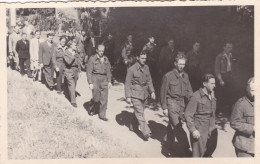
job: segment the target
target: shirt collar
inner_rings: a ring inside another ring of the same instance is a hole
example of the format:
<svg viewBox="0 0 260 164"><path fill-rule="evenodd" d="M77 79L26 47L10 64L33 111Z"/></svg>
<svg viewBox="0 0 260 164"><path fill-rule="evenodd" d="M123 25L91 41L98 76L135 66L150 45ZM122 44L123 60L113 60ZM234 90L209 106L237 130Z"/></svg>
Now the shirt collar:
<svg viewBox="0 0 260 164"><path fill-rule="evenodd" d="M173 71L177 78L181 78L181 76L179 72L178 72L176 68L174 68ZM183 71L183 78L185 78L185 75Z"/></svg>
<svg viewBox="0 0 260 164"><path fill-rule="evenodd" d="M246 95L245 98L252 106L254 106L254 102L250 101L250 100Z"/></svg>
<svg viewBox="0 0 260 164"><path fill-rule="evenodd" d="M201 98L202 97L204 97L205 96L209 98L209 94L205 91L204 92L203 88L200 88L199 90ZM211 93L211 98L215 100L216 100L216 98L213 91Z"/></svg>
<svg viewBox="0 0 260 164"><path fill-rule="evenodd" d="M61 45L58 45L57 49L59 49L66 50L67 48L67 46L62 47Z"/></svg>
<svg viewBox="0 0 260 164"><path fill-rule="evenodd" d="M135 65L136 69L142 71L142 73L144 69L144 65L143 68L139 63L138 61Z"/></svg>

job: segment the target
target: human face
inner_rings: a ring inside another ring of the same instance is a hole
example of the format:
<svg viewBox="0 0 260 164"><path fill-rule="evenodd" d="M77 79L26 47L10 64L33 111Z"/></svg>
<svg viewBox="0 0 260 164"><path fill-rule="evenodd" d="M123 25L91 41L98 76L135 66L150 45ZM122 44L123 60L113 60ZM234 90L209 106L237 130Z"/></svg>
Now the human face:
<svg viewBox="0 0 260 164"><path fill-rule="evenodd" d="M255 93L254 88L254 83L250 83L247 89L247 93L250 98L254 99L254 91Z"/></svg>
<svg viewBox="0 0 260 164"><path fill-rule="evenodd" d="M108 35L108 39L111 40L112 39L112 35Z"/></svg>
<svg viewBox="0 0 260 164"><path fill-rule="evenodd" d="M54 42L53 41L53 36L48 36L47 41L50 43Z"/></svg>
<svg viewBox="0 0 260 164"><path fill-rule="evenodd" d="M227 43L224 48L224 51L227 53L231 53L233 45L232 47L232 44L228 43Z"/></svg>
<svg viewBox="0 0 260 164"><path fill-rule="evenodd" d="M182 72L185 66L186 62L186 60L184 59L179 59L176 63L175 61L175 66L178 72Z"/></svg>
<svg viewBox="0 0 260 164"><path fill-rule="evenodd" d="M149 42L152 43L154 43L155 40L154 37L150 37L152 38L149 38Z"/></svg>
<svg viewBox="0 0 260 164"><path fill-rule="evenodd" d="M66 31L66 36L70 36L70 32L68 31Z"/></svg>
<svg viewBox="0 0 260 164"><path fill-rule="evenodd" d="M147 55L145 54L141 54L143 55L140 55L137 59L141 66L142 64L142 66L145 65L147 59Z"/></svg>
<svg viewBox="0 0 260 164"><path fill-rule="evenodd" d="M35 35L35 36L38 40L40 37L40 32L36 32Z"/></svg>
<svg viewBox="0 0 260 164"><path fill-rule="evenodd" d="M14 30L17 34L18 33L20 32L20 27L18 26L16 26Z"/></svg>
<svg viewBox="0 0 260 164"><path fill-rule="evenodd" d="M129 35L127 38L128 42L132 42L133 38L132 35Z"/></svg>
<svg viewBox="0 0 260 164"><path fill-rule="evenodd" d="M75 50L77 49L77 45L74 41L71 46L72 49Z"/></svg>
<svg viewBox="0 0 260 164"><path fill-rule="evenodd" d="M60 44L63 48L65 46L66 40L64 37L61 41L60 39Z"/></svg>
<svg viewBox="0 0 260 164"><path fill-rule="evenodd" d="M175 47L174 46L174 42L175 41L171 40L168 42L168 46L171 48Z"/></svg>
<svg viewBox="0 0 260 164"><path fill-rule="evenodd" d="M207 81L209 82L204 82L203 84L207 91L210 93L214 90L215 86L215 78L212 78Z"/></svg>
<svg viewBox="0 0 260 164"><path fill-rule="evenodd" d="M23 34L22 37L23 40L26 40L27 35L25 34Z"/></svg>
<svg viewBox="0 0 260 164"><path fill-rule="evenodd" d="M193 46L194 51L198 52L200 48L200 43L196 42Z"/></svg>
<svg viewBox="0 0 260 164"><path fill-rule="evenodd" d="M84 36L85 35L85 31L81 31L82 36Z"/></svg>
<svg viewBox="0 0 260 164"><path fill-rule="evenodd" d="M99 45L97 51L98 54L101 58L103 56L105 47L103 45Z"/></svg>

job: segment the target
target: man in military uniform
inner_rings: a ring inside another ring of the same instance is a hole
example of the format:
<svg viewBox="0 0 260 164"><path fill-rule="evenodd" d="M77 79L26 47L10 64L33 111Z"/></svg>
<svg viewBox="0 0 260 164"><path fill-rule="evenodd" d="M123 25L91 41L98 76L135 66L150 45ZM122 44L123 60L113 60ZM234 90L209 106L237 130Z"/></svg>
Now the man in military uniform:
<svg viewBox="0 0 260 164"><path fill-rule="evenodd" d="M165 74L162 81L161 91L160 96L161 94L161 106L165 115L168 115L169 119L169 124L167 128L167 144L172 150L174 147L174 152L176 156L187 156L187 153L189 146L187 135L183 129L182 126L184 110L185 106L185 102L189 100L193 92L190 84L188 74L183 71L186 63L186 57L182 54L178 54L176 57L174 62L175 68L171 71Z"/></svg>
<svg viewBox="0 0 260 164"><path fill-rule="evenodd" d="M130 103L132 102L134 107L134 115L130 126L130 130L133 132L136 124L136 119L138 122L138 128L142 133L145 141L146 140L151 136L151 131L147 124L144 115L145 104L150 92L152 100L153 99L155 99L154 87L153 86L149 68L145 63L147 58L147 56L145 53L141 53L137 58L138 62L136 63L128 69L126 78L125 83L125 94L127 102Z"/></svg>
<svg viewBox="0 0 260 164"><path fill-rule="evenodd" d="M124 44L122 48L122 50L121 55L123 59L123 63L127 66L127 69L132 65L133 61L132 62L133 58L133 45L132 41L133 39L132 35L128 35L127 37L127 41Z"/></svg>
<svg viewBox="0 0 260 164"><path fill-rule="evenodd" d="M63 35L59 40L60 40L60 44L54 49L54 52L52 58L53 65L56 72L57 88L57 93L60 94L62 93L62 86L64 75L65 64L64 61L64 56L67 49L66 43L66 39ZM68 58L67 56L66 59Z"/></svg>
<svg viewBox="0 0 260 164"><path fill-rule="evenodd" d="M247 95L241 98L235 103L233 107L233 111L231 115L230 124L232 128L236 131L233 138L233 145L235 148L235 150L237 157L254 157L255 142L255 138L254 107L254 78L250 78L248 81L247 86Z"/></svg>
<svg viewBox="0 0 260 164"><path fill-rule="evenodd" d="M89 87L92 91L93 98L92 101L100 107L99 114L99 118L104 121L108 121L107 117L106 116L108 94L108 90L111 86L111 66L109 61L107 57L103 55L104 53L104 49L105 49L104 45L98 45L97 50L97 54L90 57L90 58L87 65L87 77L89 85ZM91 116L94 113L90 113Z"/></svg>
<svg viewBox="0 0 260 164"><path fill-rule="evenodd" d="M77 52L77 43L73 41L70 41L66 44L70 47L64 51L64 48L61 50L59 55L62 56L64 52L64 57L65 69L64 74L67 80L69 93L70 97L70 101L72 106L76 108L77 107L76 98L76 91L75 91L78 78L78 75L81 70L81 63L80 56ZM64 41L64 47L65 45L65 39Z"/></svg>
<svg viewBox="0 0 260 164"><path fill-rule="evenodd" d="M193 89L194 90L198 90L200 88L201 84L202 73L201 64L201 54L199 52L200 47L200 43L196 41L197 42L194 42L192 50L191 50L186 54L187 58L187 62L186 67L187 73L189 74L191 85Z"/></svg>
<svg viewBox="0 0 260 164"><path fill-rule="evenodd" d="M216 100L214 95L215 81L215 77L210 74L205 74L202 79L203 83L203 86L193 94L185 110L185 118L187 122L187 126L190 133L190 139L192 147L192 157L211 157L216 147L217 143L217 131L215 123Z"/></svg>
<svg viewBox="0 0 260 164"><path fill-rule="evenodd" d="M149 42L144 46L142 51L147 54L147 61L146 63L149 67L151 74L151 76L153 80L154 83L156 78L157 73L156 64L157 59L158 59L155 53L156 44L154 42L155 40L153 36L150 36L149 38Z"/></svg>
<svg viewBox="0 0 260 164"><path fill-rule="evenodd" d="M172 63L174 63L174 60L176 55L174 47L174 40L172 39L170 39L167 46L163 47L160 53L158 66L159 72L162 76L166 73L173 69L173 67L174 67Z"/></svg>
<svg viewBox="0 0 260 164"><path fill-rule="evenodd" d="M232 43L227 42L223 47L224 51L217 56L215 62L215 73L220 87L217 87L216 93L218 98L217 113L221 115L223 114L227 116L231 113L231 107L235 100L234 95L234 87L236 83L235 83L233 79L232 64L232 52L231 54L232 48Z"/></svg>

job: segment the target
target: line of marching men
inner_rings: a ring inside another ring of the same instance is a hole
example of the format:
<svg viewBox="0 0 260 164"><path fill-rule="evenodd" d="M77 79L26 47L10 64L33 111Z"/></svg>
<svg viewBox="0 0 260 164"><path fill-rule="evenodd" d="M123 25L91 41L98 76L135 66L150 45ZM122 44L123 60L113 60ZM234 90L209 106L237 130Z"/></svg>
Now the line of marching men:
<svg viewBox="0 0 260 164"><path fill-rule="evenodd" d="M182 53L170 57L174 59L171 64L174 68L166 72L163 77L160 89L160 103L164 114L169 117L169 123L167 128L166 145L173 150L176 156L187 156L190 147L186 133L183 129L183 124L185 121L190 134L190 140L193 157L211 157L217 145L217 136L218 134L215 122L217 100L214 94L214 89L216 86L216 78L221 86L225 86L226 81L225 77L228 77L231 71L231 57L232 43L225 43L223 52L217 56L215 64L216 77L211 74L204 74L198 85L198 89L193 92L189 76L184 70L187 60L186 56ZM75 90L79 73L84 66L82 64L83 59L77 48L77 42L73 40L68 41L65 36L60 36L58 46L53 41L54 34L48 32L46 41L42 40L40 31L35 31L35 36L29 43L24 32L19 39L18 28L15 27L14 33L9 37L9 59L15 59L18 55L21 75L25 75L25 66L27 71L27 75L35 80L41 80L41 70L47 86L52 91L54 87L53 75L56 70L57 88L57 93L61 95L62 91L63 76L64 74L66 82L72 107L77 107ZM145 64L149 58L149 53L155 44L153 42L155 38L151 37L141 53L135 56L136 62L129 64L129 52L131 49L131 44L125 46L122 50L123 60L127 66L127 73L125 81L125 96L127 102L133 104L134 110L133 117L130 127L130 131L140 131L143 135L143 139L147 140L152 136L151 131L145 120L144 113L145 107L148 97L156 99L154 86L149 66ZM232 128L236 130L233 141L237 157L250 157L254 156L254 140L255 136L254 123L254 78L249 78L246 88L247 94L241 98L233 105L233 109L230 120ZM86 67L87 76L89 87L92 91L92 107L99 106L99 118L104 121L108 121L106 115L108 96L108 89L112 86L111 81L112 77L110 61L108 57L104 56L105 48L104 44L99 44L96 49L96 53L88 59ZM173 40L169 40L168 46L161 51L171 52L172 48ZM90 115L94 115L94 112L90 110ZM194 45L196 51L197 41ZM166 54L164 58L169 59Z"/></svg>

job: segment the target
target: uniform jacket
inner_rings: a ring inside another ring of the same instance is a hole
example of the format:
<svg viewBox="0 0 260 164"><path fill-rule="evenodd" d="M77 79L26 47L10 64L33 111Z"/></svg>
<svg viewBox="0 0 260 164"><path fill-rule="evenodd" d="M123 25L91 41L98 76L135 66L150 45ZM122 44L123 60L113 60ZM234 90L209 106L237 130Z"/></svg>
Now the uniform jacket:
<svg viewBox="0 0 260 164"><path fill-rule="evenodd" d="M185 96L188 100L189 100L193 92L191 86L188 75L187 73L183 72L183 77L181 77L177 70L174 68L173 70L165 74L162 81L161 92L160 90L161 104L163 109L167 109L167 98L178 99L184 99Z"/></svg>
<svg viewBox="0 0 260 164"><path fill-rule="evenodd" d="M64 57L65 69L66 67L65 72L70 70L73 69L78 71L79 73L81 70L81 63L79 53L78 55L76 51L72 52L68 51L70 50L69 49L65 50L64 55L63 59ZM59 53L60 56L62 56L62 53ZM72 53L76 53L75 54L73 57Z"/></svg>
<svg viewBox="0 0 260 164"><path fill-rule="evenodd" d="M16 50L16 45L17 41L21 39L21 35L14 32L9 36L9 52L13 52L17 53Z"/></svg>
<svg viewBox="0 0 260 164"><path fill-rule="evenodd" d="M90 37L86 39L86 54L89 56L93 55L97 52L95 51L96 49L96 43L97 41L95 37L93 37L94 39L94 45L91 39L91 37Z"/></svg>
<svg viewBox="0 0 260 164"><path fill-rule="evenodd" d="M87 67L87 76L88 82L89 84L93 84L93 75L97 74L98 75L103 75L107 76L107 81L110 82L111 82L111 76L112 78L111 70L111 66L109 61L107 57L105 55L104 57L104 61L102 64L97 54L92 56L91 56L88 62Z"/></svg>
<svg viewBox="0 0 260 164"><path fill-rule="evenodd" d="M147 43L143 48L143 52L144 50L147 54L148 62L151 61L155 62L153 61L157 60L154 58L156 57L154 51L155 53L155 49L156 45L155 43Z"/></svg>
<svg viewBox="0 0 260 164"><path fill-rule="evenodd" d="M28 40L25 40L26 44L22 41L24 40L19 40L18 42L17 40L16 49L17 53L18 53L19 58L30 58L30 54L29 49L30 45Z"/></svg>
<svg viewBox="0 0 260 164"><path fill-rule="evenodd" d="M198 91L194 92L185 110L185 118L187 122L187 125L188 129L191 133L197 130L202 134L203 133L209 133L209 135L210 135L212 131L216 128L215 123L216 100L214 93L211 94L212 98L211 101L208 96L201 87Z"/></svg>
<svg viewBox="0 0 260 164"><path fill-rule="evenodd" d="M233 138L233 143L234 147L247 152L250 153L254 153L255 136L254 135L254 102L250 101L248 97L247 98L246 96L241 98L235 103L233 107L233 111L231 116L230 123L231 127L236 130L236 131Z"/></svg>
<svg viewBox="0 0 260 164"><path fill-rule="evenodd" d="M193 72L195 73L198 72L201 72L202 68L201 70L201 55L199 53L195 53L194 50L189 50L191 51L187 52L186 57L187 55L186 69L188 73L190 72L194 73Z"/></svg>
<svg viewBox="0 0 260 164"><path fill-rule="evenodd" d="M53 42L51 46L48 45L47 41L46 41L42 43L41 42L39 49L39 63L45 65L49 65L52 61L52 59L53 51L56 46L55 42L54 44Z"/></svg>
<svg viewBox="0 0 260 164"><path fill-rule="evenodd" d="M215 62L215 74L217 75L222 74L227 72L227 68L228 62L226 56L225 58L225 53L223 52L217 56ZM232 68L232 55L230 59L231 65L231 70Z"/></svg>
<svg viewBox="0 0 260 164"><path fill-rule="evenodd" d="M105 47L105 51L104 52L107 57L112 58L113 58L114 53L114 49L115 45L113 39L112 40L106 39L103 43Z"/></svg>
<svg viewBox="0 0 260 164"><path fill-rule="evenodd" d="M148 94L154 92L154 88L152 82L151 76L150 74L149 67L146 65L142 66L144 67L142 69L140 65L138 62L136 63L128 69L125 84L125 94L126 98L134 98L142 100L144 100L150 95Z"/></svg>
<svg viewBox="0 0 260 164"><path fill-rule="evenodd" d="M53 52L52 61L55 69L56 68L58 67L59 68L64 66L64 56L67 49L66 45L64 48L64 50L60 45L56 47L55 47Z"/></svg>
<svg viewBox="0 0 260 164"><path fill-rule="evenodd" d="M129 59L132 55L133 51L133 47L132 43L125 43L123 46L122 50L121 55L123 59L123 61L128 61Z"/></svg>
<svg viewBox="0 0 260 164"><path fill-rule="evenodd" d="M160 53L158 67L162 72L163 74L168 72L169 71L173 69L173 65L175 56L175 52L171 50L172 49L168 46L164 46L166 47L163 47Z"/></svg>
<svg viewBox="0 0 260 164"><path fill-rule="evenodd" d="M39 49L40 43L44 42L44 40L40 38L39 40L36 38L34 38L30 40L30 57L32 61L38 61L39 59Z"/></svg>

